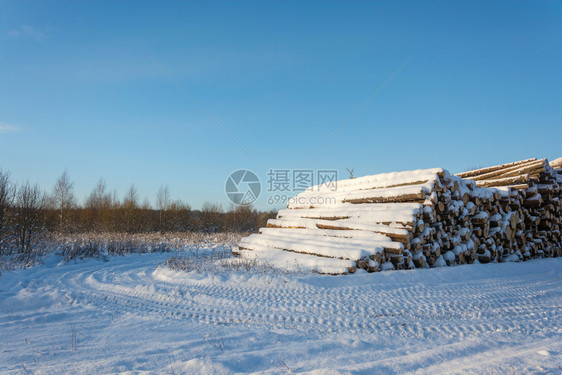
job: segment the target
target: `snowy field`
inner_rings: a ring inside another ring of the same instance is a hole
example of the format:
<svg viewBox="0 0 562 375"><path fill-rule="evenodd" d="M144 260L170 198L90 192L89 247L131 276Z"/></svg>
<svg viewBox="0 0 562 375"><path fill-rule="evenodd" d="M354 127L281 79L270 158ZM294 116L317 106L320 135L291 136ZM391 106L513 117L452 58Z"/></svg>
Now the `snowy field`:
<svg viewBox="0 0 562 375"><path fill-rule="evenodd" d="M90 260L64 264L53 255L45 265L0 275L0 374L107 374L114 373L137 374L310 373L315 374L472 373L493 374L562 373L562 258L516 263L474 265L340 276L228 271L183 273L157 267L170 254L145 254L110 258L108 262Z"/></svg>

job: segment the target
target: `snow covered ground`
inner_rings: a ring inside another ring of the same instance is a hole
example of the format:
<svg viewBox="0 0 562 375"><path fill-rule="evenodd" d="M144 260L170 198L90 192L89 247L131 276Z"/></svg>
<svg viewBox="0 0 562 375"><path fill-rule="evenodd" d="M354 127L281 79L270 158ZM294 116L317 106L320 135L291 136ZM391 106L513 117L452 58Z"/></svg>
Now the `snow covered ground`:
<svg viewBox="0 0 562 375"><path fill-rule="evenodd" d="M332 374L421 373L482 373L487 374L562 373L562 259L533 260L525 263L488 264L367 274L362 272L347 276L333 276L231 271L183 273L157 268L170 254L145 254L111 258L108 262L91 260L65 264L53 255L44 266L0 275L0 373L16 374L85 373L167 374L292 373Z"/></svg>

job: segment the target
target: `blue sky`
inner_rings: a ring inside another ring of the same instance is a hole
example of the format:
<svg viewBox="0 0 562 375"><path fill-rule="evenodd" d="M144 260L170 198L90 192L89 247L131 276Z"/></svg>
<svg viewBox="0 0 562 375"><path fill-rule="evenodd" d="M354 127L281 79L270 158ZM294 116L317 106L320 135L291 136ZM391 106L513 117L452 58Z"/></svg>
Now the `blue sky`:
<svg viewBox="0 0 562 375"><path fill-rule="evenodd" d="M520 2L375 2L363 1L165 2L0 1L0 168L11 172L16 181L31 180L49 190L65 168L75 184L76 196L84 199L101 176L122 196L133 182L142 198L153 200L160 185L168 185L173 197L182 199L198 209L206 200L229 206L223 187L230 172L242 168L256 171L265 186L269 169L336 169L342 178L346 168L353 168L356 176L420 168L443 167L453 172L532 157L562 157L562 3L558 1ZM155 64L156 60L246 150L246 154ZM353 115L357 114L315 156L310 156ZM267 209L267 190L255 206ZM372 99L357 112L374 92Z"/></svg>

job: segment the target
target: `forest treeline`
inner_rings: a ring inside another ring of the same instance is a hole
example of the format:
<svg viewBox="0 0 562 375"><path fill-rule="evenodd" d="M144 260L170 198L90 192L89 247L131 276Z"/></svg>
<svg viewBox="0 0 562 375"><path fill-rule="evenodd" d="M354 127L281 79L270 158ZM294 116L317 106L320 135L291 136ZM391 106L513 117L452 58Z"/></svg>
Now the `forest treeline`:
<svg viewBox="0 0 562 375"><path fill-rule="evenodd" d="M172 200L168 189L165 185L158 190L154 206L147 200L140 202L136 189L133 185L121 199L108 189L103 179L99 180L83 204L79 204L74 194L73 184L66 172L62 174L51 191L43 191L37 184L25 183L18 185L11 181L10 174L0 170L0 253L9 249L23 255L30 254L37 243L46 233L59 233L64 234L98 232L146 233L153 232L252 232L265 225L268 219L275 216L275 212L259 212L251 207L243 206L233 207L225 212L220 205L208 203L204 204L201 210L192 210L188 204L179 200Z"/></svg>

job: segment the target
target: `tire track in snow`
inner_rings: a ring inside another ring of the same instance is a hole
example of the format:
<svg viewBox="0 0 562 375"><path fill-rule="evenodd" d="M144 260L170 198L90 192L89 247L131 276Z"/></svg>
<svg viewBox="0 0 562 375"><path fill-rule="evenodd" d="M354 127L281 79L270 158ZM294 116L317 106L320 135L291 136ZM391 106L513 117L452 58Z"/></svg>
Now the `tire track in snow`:
<svg viewBox="0 0 562 375"><path fill-rule="evenodd" d="M90 304L111 310L118 314L155 315L168 319L188 320L217 325L231 324L274 327L319 332L356 332L418 337L439 336L450 337L506 331L534 333L547 329L549 320L557 319L561 311L555 296L560 294L560 288L555 280L535 282L518 279L501 279L494 282L465 282L391 287L374 283L360 285L323 287L294 282L283 284L261 285L203 280L183 279L177 282L156 280L146 263L97 267L63 274L52 288L58 288L67 295L71 303ZM53 280L46 280L43 284L48 285Z"/></svg>

